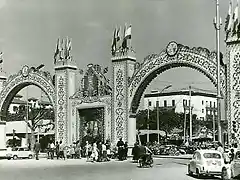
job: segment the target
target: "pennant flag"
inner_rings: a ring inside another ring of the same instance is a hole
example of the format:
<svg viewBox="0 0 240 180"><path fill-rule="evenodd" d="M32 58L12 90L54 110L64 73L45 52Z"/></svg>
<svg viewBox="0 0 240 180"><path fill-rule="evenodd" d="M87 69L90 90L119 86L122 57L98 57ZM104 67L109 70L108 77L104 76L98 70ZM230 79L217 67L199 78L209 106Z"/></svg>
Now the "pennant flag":
<svg viewBox="0 0 240 180"><path fill-rule="evenodd" d="M70 38L67 43L67 47L68 51L71 51L72 47Z"/></svg>
<svg viewBox="0 0 240 180"><path fill-rule="evenodd" d="M127 39L131 39L131 25L126 29L125 33L125 37L123 38Z"/></svg>
<svg viewBox="0 0 240 180"><path fill-rule="evenodd" d="M233 32L236 33L237 31L237 27L239 22L238 21L238 14L239 4L238 0L237 1L237 5L234 11L233 20Z"/></svg>
<svg viewBox="0 0 240 180"><path fill-rule="evenodd" d="M124 29L123 36L122 47L124 50L127 46L127 41L125 39L125 33L127 28L127 24L125 24Z"/></svg>
<svg viewBox="0 0 240 180"><path fill-rule="evenodd" d="M230 0L229 5L229 6L228 14L226 18L226 22L225 25L226 23L225 30L226 31L231 31L232 24L233 14L233 4L232 0Z"/></svg>
<svg viewBox="0 0 240 180"><path fill-rule="evenodd" d="M122 45L122 48L125 49L127 48L127 40L130 39L131 39L131 24L127 29L127 24L125 24L124 33Z"/></svg>
<svg viewBox="0 0 240 180"><path fill-rule="evenodd" d="M120 41L121 37L120 39L121 27L119 27L117 31L116 41L118 41L116 42Z"/></svg>
<svg viewBox="0 0 240 180"><path fill-rule="evenodd" d="M112 46L112 55L114 55L116 50L116 28L115 28L113 37Z"/></svg>
<svg viewBox="0 0 240 180"><path fill-rule="evenodd" d="M59 50L59 38L58 38L56 46L56 49L54 55L54 65L56 62L56 58L60 51Z"/></svg>

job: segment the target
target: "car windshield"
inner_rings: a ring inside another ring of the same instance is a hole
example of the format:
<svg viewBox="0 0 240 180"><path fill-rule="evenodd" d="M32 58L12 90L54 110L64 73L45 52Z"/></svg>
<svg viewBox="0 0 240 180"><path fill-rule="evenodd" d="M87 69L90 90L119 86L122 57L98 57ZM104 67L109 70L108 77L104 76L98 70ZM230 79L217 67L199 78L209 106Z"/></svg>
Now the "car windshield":
<svg viewBox="0 0 240 180"><path fill-rule="evenodd" d="M217 153L205 153L203 154L204 158L210 158L217 159L221 159L221 155Z"/></svg>

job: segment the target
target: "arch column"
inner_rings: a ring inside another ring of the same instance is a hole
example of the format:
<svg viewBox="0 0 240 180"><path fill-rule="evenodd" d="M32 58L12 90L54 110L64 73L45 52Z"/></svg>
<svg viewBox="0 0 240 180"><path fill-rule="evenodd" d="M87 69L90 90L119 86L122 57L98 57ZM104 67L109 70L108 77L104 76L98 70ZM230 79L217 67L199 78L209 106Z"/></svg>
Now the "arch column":
<svg viewBox="0 0 240 180"><path fill-rule="evenodd" d="M70 118L72 117L71 110L71 103L69 98L75 93L75 84L76 72L77 68L75 65L67 64L62 64L60 63L55 66L55 78L56 86L55 84L56 94L56 135L55 139L56 141L60 141L60 140L65 144L71 144L75 141L77 137L76 132L76 118Z"/></svg>
<svg viewBox="0 0 240 180"><path fill-rule="evenodd" d="M113 86L112 101L113 101L112 106L112 142L115 143L122 137L123 141L125 142L127 141L130 147L134 145L136 137L136 119L131 116L130 118L130 106L128 96L129 98L128 89L129 79L131 78L134 71L134 67L136 62L136 58L132 55L126 53L126 55L122 56L122 53L121 55L112 57L112 65L113 71L112 69L113 77L113 83L112 88Z"/></svg>

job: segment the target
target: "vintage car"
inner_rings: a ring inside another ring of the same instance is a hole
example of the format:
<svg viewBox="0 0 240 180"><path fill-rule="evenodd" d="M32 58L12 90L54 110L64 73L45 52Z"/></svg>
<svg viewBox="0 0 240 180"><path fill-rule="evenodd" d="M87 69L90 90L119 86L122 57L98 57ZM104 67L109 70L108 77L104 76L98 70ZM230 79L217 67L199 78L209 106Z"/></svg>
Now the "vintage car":
<svg viewBox="0 0 240 180"><path fill-rule="evenodd" d="M17 147L19 148L14 148L10 151L7 153L7 159L12 159L17 160L15 159L22 158L22 159L25 158L32 159L34 154L27 148L23 147Z"/></svg>
<svg viewBox="0 0 240 180"><path fill-rule="evenodd" d="M225 174L225 170L229 169L230 168L226 165L225 160L223 156L219 151L215 150L196 150L193 155L193 157L188 165L188 174L191 175L195 174L199 177L203 175L217 175L222 176L223 171L223 169Z"/></svg>
<svg viewBox="0 0 240 180"><path fill-rule="evenodd" d="M4 148L5 149L0 149L0 159L7 159L7 154L9 153L8 149Z"/></svg>

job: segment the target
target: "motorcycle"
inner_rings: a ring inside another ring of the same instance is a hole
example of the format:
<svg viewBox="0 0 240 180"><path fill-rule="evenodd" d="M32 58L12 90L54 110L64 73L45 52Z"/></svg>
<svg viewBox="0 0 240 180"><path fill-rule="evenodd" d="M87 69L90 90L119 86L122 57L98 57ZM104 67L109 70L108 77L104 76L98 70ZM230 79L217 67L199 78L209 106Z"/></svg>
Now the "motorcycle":
<svg viewBox="0 0 240 180"><path fill-rule="evenodd" d="M140 168L145 167L153 167L153 161L152 154L147 154L143 155L141 158L140 156L139 162L139 166Z"/></svg>

